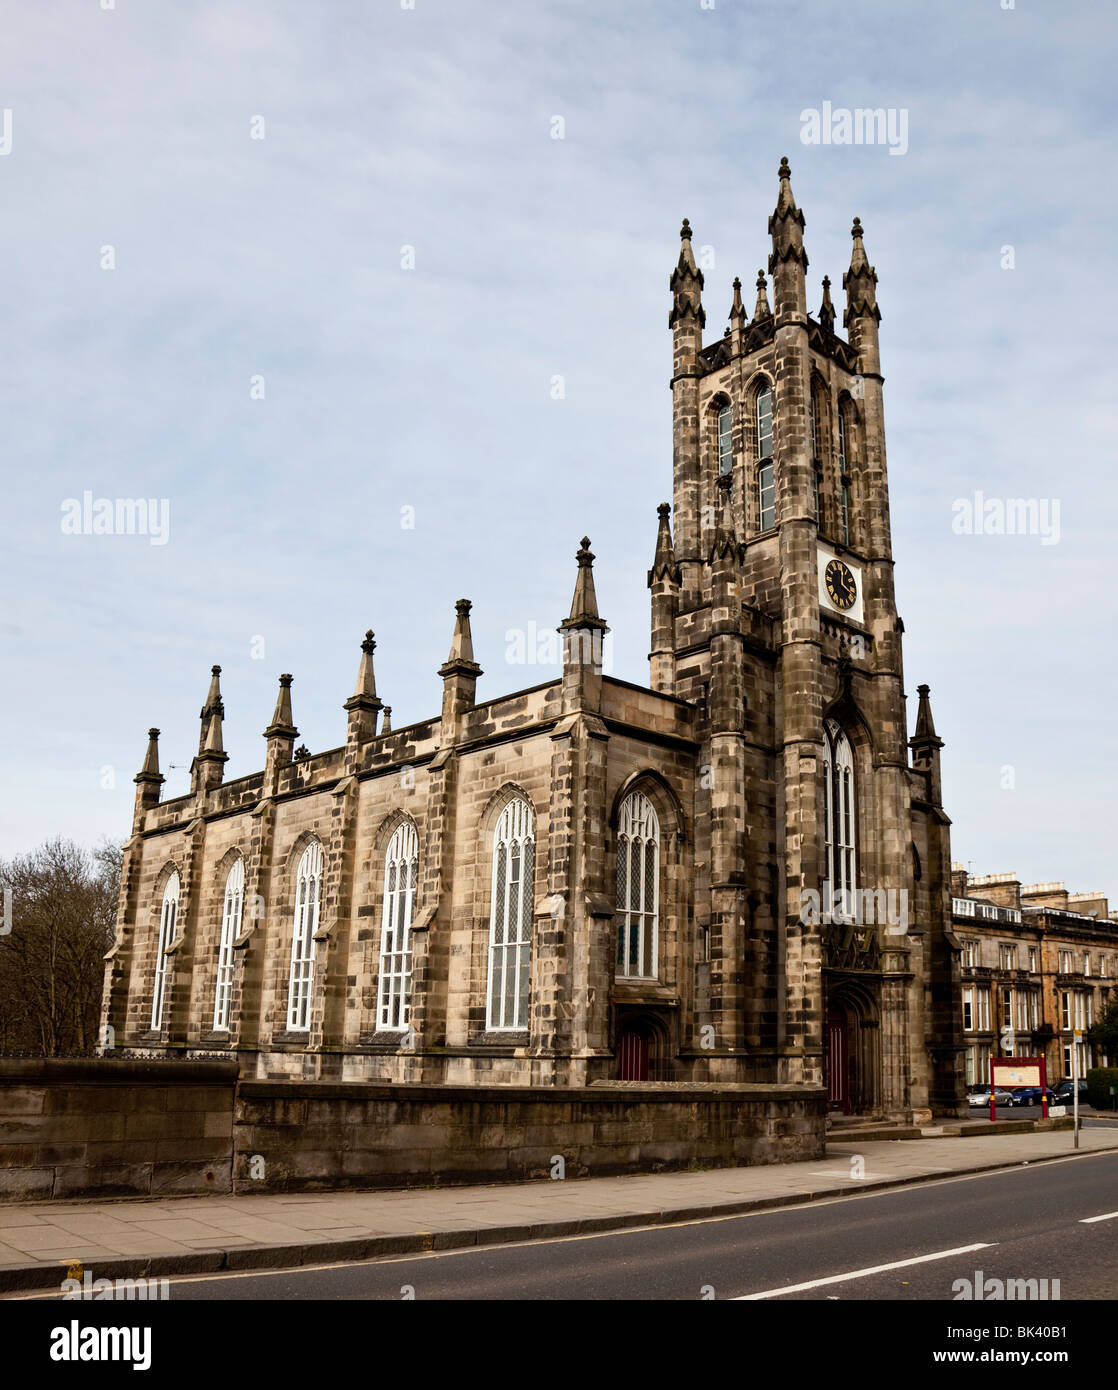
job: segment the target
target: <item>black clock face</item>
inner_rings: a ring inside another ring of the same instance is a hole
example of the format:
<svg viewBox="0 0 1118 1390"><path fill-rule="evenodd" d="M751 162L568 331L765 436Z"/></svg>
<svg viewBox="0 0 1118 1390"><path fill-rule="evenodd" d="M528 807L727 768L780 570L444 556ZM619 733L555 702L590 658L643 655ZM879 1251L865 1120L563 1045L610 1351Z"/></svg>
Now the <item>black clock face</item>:
<svg viewBox="0 0 1118 1390"><path fill-rule="evenodd" d="M827 565L824 576L827 592L833 604L842 611L849 610L855 602L857 593L855 577L847 565L838 559L831 559Z"/></svg>

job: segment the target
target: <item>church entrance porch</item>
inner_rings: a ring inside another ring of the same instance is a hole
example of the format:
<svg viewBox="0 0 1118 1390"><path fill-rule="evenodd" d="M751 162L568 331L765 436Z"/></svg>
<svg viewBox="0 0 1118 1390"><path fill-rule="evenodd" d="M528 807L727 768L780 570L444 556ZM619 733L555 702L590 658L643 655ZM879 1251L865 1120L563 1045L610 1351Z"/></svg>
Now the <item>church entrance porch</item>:
<svg viewBox="0 0 1118 1390"><path fill-rule="evenodd" d="M826 1079L829 1108L848 1114L873 1114L881 1109L880 1012L880 982L871 977L831 975L828 971L825 975L826 1003Z"/></svg>

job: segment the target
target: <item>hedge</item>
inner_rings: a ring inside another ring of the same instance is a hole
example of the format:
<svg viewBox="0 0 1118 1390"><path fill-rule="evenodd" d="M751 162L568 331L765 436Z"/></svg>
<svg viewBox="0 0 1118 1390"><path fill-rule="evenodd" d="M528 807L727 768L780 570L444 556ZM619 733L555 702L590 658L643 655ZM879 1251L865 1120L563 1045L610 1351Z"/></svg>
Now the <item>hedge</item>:
<svg viewBox="0 0 1118 1390"><path fill-rule="evenodd" d="M1092 1068L1087 1071L1088 1100L1095 1109L1109 1110L1118 1109L1118 1066L1107 1068ZM1116 1094L1111 1094L1112 1087Z"/></svg>

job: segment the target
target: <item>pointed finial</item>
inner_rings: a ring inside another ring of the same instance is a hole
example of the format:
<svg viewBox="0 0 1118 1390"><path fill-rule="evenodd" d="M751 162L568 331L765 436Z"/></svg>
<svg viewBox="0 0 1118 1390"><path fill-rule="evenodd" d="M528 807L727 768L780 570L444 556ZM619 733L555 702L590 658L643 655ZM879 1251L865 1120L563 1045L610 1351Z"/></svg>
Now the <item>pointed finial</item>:
<svg viewBox="0 0 1118 1390"><path fill-rule="evenodd" d="M209 722L203 754L209 757L219 756L222 761L226 760L227 756L224 752L222 738L222 711L219 707L212 713Z"/></svg>
<svg viewBox="0 0 1118 1390"><path fill-rule="evenodd" d="M160 773L158 749L158 740L160 733L159 728L150 728L148 736L148 743L144 760L140 773L133 779L137 783L162 783L164 780Z"/></svg>
<svg viewBox="0 0 1118 1390"><path fill-rule="evenodd" d="M876 300L876 289L877 277L875 269L868 263L863 242L863 228L859 217L854 217L851 232L853 243L850 266L843 276L843 285L847 292L847 306L843 318L844 326L854 330L854 320L870 318L879 323L881 317Z"/></svg>
<svg viewBox="0 0 1118 1390"><path fill-rule="evenodd" d="M673 327L693 317L701 329L705 324L705 312L701 303L701 294L704 282L703 274L697 266L691 244L692 230L688 220L684 218L681 230L681 248L677 264L670 278L669 287L673 294L673 307L669 316L669 327Z"/></svg>
<svg viewBox="0 0 1118 1390"><path fill-rule="evenodd" d="M373 655L376 647L373 631L368 629L361 644L361 655L358 674L353 698L359 698L371 701L377 701Z"/></svg>
<svg viewBox="0 0 1118 1390"><path fill-rule="evenodd" d="M683 276L689 275L697 279L701 287L703 281L702 276L698 269L691 244L692 238L692 230L688 220L684 218L680 233L681 241L680 255L677 265L676 275ZM675 288L673 275L673 283L671 287Z"/></svg>
<svg viewBox="0 0 1118 1390"><path fill-rule="evenodd" d="M759 270L756 284L757 294L753 319L754 324L771 317L771 309L768 302L766 286L766 278L763 270Z"/></svg>
<svg viewBox="0 0 1118 1390"><path fill-rule="evenodd" d="M829 337L833 335L835 316L835 312L831 298L830 291L831 282L828 276L824 276L822 281L823 295L821 304L818 314L818 319L825 335Z"/></svg>
<svg viewBox="0 0 1118 1390"><path fill-rule="evenodd" d="M670 524L671 505L665 502L657 507L658 523L657 537L653 565L648 574L648 584L650 588L657 580L666 579L674 583L678 582L679 573L675 555Z"/></svg>
<svg viewBox="0 0 1118 1390"><path fill-rule="evenodd" d="M219 679L222 669L218 664L211 667L211 678L205 702L200 713L201 726L199 734L198 753L202 753L206 749L210 719L215 712L223 714Z"/></svg>
<svg viewBox="0 0 1118 1390"><path fill-rule="evenodd" d="M930 687L926 683L916 687L919 700L914 738L910 741L910 745L924 745L943 746L936 733L930 705Z"/></svg>
<svg viewBox="0 0 1118 1390"><path fill-rule="evenodd" d="M266 738L277 736L294 738L299 734L293 723L291 696L290 690L293 680L292 674L284 673L279 678L279 690L272 721L265 733Z"/></svg>
<svg viewBox="0 0 1118 1390"><path fill-rule="evenodd" d="M731 323L735 320L744 322L745 314L741 293L741 281L739 277L735 277L733 283L733 296L732 305L730 313Z"/></svg>
<svg viewBox="0 0 1118 1390"><path fill-rule="evenodd" d="M787 157L783 156L781 161L778 173L780 184L777 203L774 216L783 216L798 211L791 188L790 181L791 173Z"/></svg>
<svg viewBox="0 0 1118 1390"><path fill-rule="evenodd" d="M457 660L473 661L472 634L470 623L471 600L461 599L456 602L456 621L452 644L448 660L452 661Z"/></svg>
<svg viewBox="0 0 1118 1390"><path fill-rule="evenodd" d="M368 629L361 644L361 654L356 684L353 695L345 701L343 707L347 713L347 747L351 749L376 737L378 716L381 709L381 703L376 693L373 655L376 647L373 631Z"/></svg>
<svg viewBox="0 0 1118 1390"><path fill-rule="evenodd" d="M593 627L605 629L605 623L599 616L592 568L595 557L590 548L590 538L583 536L577 553L578 571L569 617L561 625L560 629Z"/></svg>
<svg viewBox="0 0 1118 1390"><path fill-rule="evenodd" d="M476 676L482 674L481 669L474 660L470 619L472 604L468 599L460 599L455 604L456 618L450 651L446 662L439 670L439 674L444 677L457 673Z"/></svg>
<svg viewBox="0 0 1118 1390"><path fill-rule="evenodd" d="M854 216L851 234L854 242L850 267L851 271L862 269L868 265L863 240L863 228L859 217Z"/></svg>
<svg viewBox="0 0 1118 1390"><path fill-rule="evenodd" d="M383 719L381 733L387 733L391 731L391 716L392 710L390 706L385 705L383 708Z"/></svg>

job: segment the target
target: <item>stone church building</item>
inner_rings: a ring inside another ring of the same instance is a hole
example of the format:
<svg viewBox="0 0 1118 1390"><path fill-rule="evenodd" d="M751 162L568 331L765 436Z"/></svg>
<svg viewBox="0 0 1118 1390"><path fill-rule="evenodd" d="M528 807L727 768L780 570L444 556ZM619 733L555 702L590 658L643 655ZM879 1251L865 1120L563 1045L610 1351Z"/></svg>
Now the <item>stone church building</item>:
<svg viewBox="0 0 1118 1390"><path fill-rule="evenodd" d="M841 337L825 277L819 311L808 313L804 221L782 160L768 266L749 317L736 279L727 333L704 346L703 285L686 221L671 283L674 502L661 505L652 563L649 685L606 677L589 539L581 542L559 677L479 705L468 601L459 600L437 716L394 730L375 688L373 633L364 639L342 747L311 756L297 746L289 675L282 675L262 772L225 783L219 667L213 668L188 795L162 801L156 729L151 731L125 857L116 942L107 962L104 1016L114 1046L149 1053L237 1054L244 1076L571 1087L621 1080L826 1086L833 1109L914 1120L958 1109L963 1087L959 944L952 934L949 823L941 804L940 749L924 685L908 737L900 619L895 608L878 337L877 279L855 218Z"/></svg>

